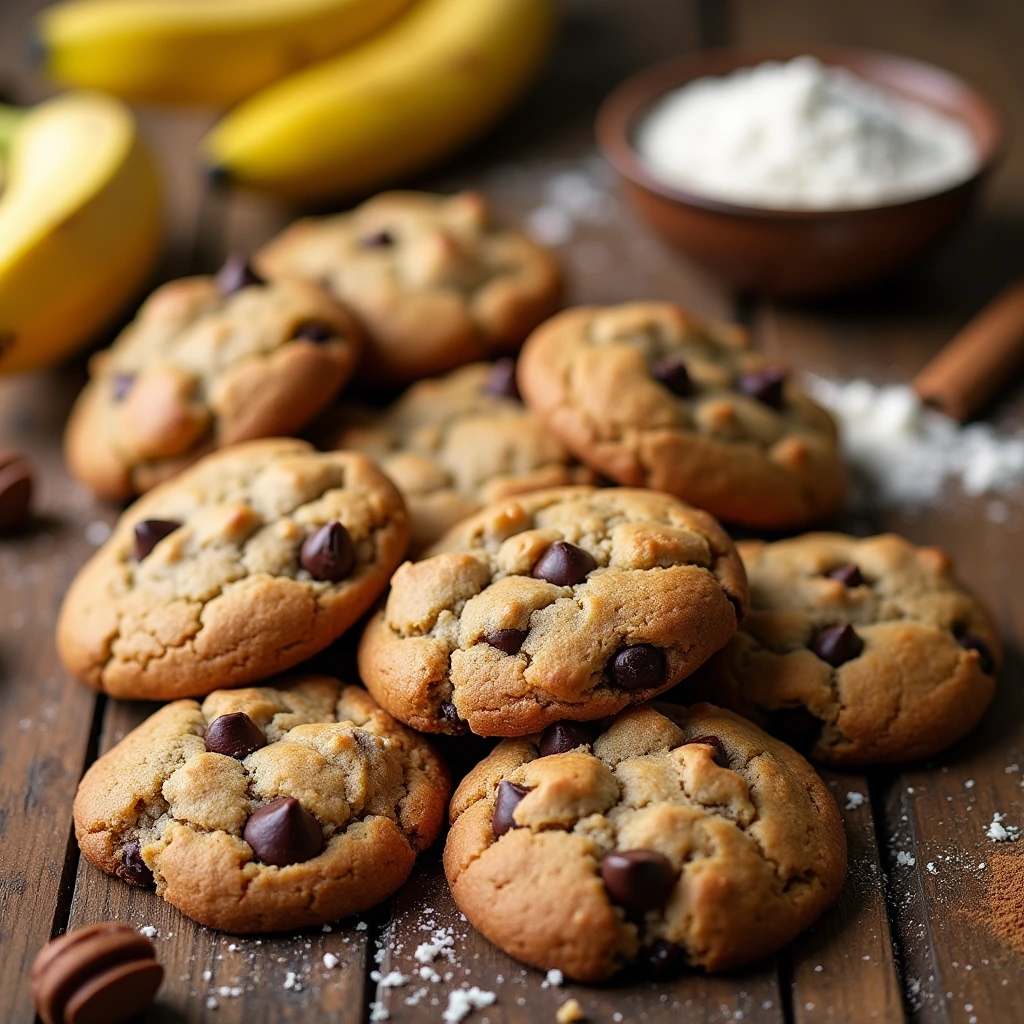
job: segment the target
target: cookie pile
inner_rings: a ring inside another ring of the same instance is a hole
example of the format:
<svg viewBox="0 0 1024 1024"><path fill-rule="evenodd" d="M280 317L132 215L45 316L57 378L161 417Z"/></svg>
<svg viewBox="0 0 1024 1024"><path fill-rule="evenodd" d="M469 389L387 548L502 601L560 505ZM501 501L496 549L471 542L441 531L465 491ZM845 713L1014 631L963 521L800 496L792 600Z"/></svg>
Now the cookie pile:
<svg viewBox="0 0 1024 1024"><path fill-rule="evenodd" d="M705 323L667 302L556 310L561 278L552 257L519 234L490 227L481 197L389 193L337 218L298 222L249 262L233 259L218 276L165 284L108 352L100 353L67 429L71 470L103 496L141 495L67 591L57 645L71 673L115 697L170 702L89 768L75 802L76 836L88 860L129 883L152 888L199 923L241 933L323 924L370 907L397 889L450 817L443 863L457 906L486 937L525 963L595 982L628 968L659 978L688 967L723 970L774 952L810 925L837 896L846 874L846 844L835 801L803 755L836 766L929 756L967 732L989 704L1002 648L985 609L954 579L946 556L891 536L862 540L828 533L736 545L720 522L771 531L799 529L839 509L846 482L834 424L789 375L766 362L739 328ZM449 772L423 733L501 739L450 795ZM356 649L361 688L322 674L341 649ZM354 401L342 390L350 379L369 389L412 384L389 404ZM319 446L284 435L306 429Z"/></svg>

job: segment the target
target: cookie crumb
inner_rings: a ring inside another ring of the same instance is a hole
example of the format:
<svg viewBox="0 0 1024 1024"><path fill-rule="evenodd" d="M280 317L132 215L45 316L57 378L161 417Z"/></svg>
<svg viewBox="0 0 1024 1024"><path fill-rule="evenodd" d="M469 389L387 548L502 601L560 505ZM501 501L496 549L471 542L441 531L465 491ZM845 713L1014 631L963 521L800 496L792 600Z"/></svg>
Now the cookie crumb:
<svg viewBox="0 0 1024 1024"><path fill-rule="evenodd" d="M571 998L561 1005L556 1013L556 1020L561 1024L571 1024L586 1019L583 1011L577 999Z"/></svg>
<svg viewBox="0 0 1024 1024"><path fill-rule="evenodd" d="M366 931L368 927L367 923L363 921L360 921L356 923L355 927L357 931Z"/></svg>
<svg viewBox="0 0 1024 1024"><path fill-rule="evenodd" d="M1001 813L996 812L986 831L986 836L993 841L1000 842L1010 841L1011 842L1016 841L1020 835L1020 829L1015 826L1003 824L1004 817Z"/></svg>
<svg viewBox="0 0 1024 1024"><path fill-rule="evenodd" d="M560 987L565 979L563 973L557 969L552 969L548 971L544 980L541 984L541 988Z"/></svg>
<svg viewBox="0 0 1024 1024"><path fill-rule="evenodd" d="M151 925L145 925L138 929L139 933L144 936L151 939L157 935L157 929Z"/></svg>
<svg viewBox="0 0 1024 1024"><path fill-rule="evenodd" d="M387 1021L390 1015L389 1012L380 1001L374 1001L370 1003L370 1015L369 1020L375 1024L378 1022Z"/></svg>
<svg viewBox="0 0 1024 1024"><path fill-rule="evenodd" d="M212 996L208 996L205 1002L206 1009L212 1010L217 1009L219 1004L217 999Z"/></svg>
<svg viewBox="0 0 1024 1024"><path fill-rule="evenodd" d="M904 851L898 851L896 857L897 864L903 866L914 866L916 862L915 858L910 854Z"/></svg>
<svg viewBox="0 0 1024 1024"><path fill-rule="evenodd" d="M851 791L846 794L847 799L846 808L848 810L856 809L862 806L865 802L865 797L861 792Z"/></svg>
<svg viewBox="0 0 1024 1024"><path fill-rule="evenodd" d="M497 1002L495 993L483 990L476 986L468 988L456 989L449 993L447 1008L442 1014L442 1020L447 1024L458 1024L475 1009L485 1008Z"/></svg>
<svg viewBox="0 0 1024 1024"><path fill-rule="evenodd" d="M323 955L322 960L324 967L328 969L333 969L338 966L340 959L335 955L328 952Z"/></svg>

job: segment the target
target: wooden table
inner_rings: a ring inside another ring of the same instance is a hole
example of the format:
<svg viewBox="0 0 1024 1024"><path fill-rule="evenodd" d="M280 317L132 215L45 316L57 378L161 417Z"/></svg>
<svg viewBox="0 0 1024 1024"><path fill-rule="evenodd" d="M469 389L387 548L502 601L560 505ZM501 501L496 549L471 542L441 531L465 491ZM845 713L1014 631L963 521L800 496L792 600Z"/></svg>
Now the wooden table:
<svg viewBox="0 0 1024 1024"><path fill-rule="evenodd" d="M0 1020L29 1021L28 973L37 950L52 934L109 917L152 928L167 975L152 1021L364 1021L377 999L395 1022L439 1020L449 988L466 983L497 992L497 1003L469 1020L499 1022L549 1021L570 993L594 1022L857 1021L1020 1022L1024 958L995 933L990 898L998 889L1024 913L1024 894L1010 882L1024 865L1024 844L993 843L984 833L995 811L1024 826L1024 704L1019 636L1024 623L1020 502L999 525L987 518L988 502L951 493L937 506L912 515L881 512L845 525L864 533L889 527L951 551L965 580L986 596L1010 642L996 704L976 733L934 762L859 775L824 773L846 820L852 866L842 900L816 927L773 959L730 975L607 988L552 987L490 946L458 918L433 851L388 906L327 931L253 940L199 928L153 894L132 890L81 861L71 831L70 809L77 781L87 765L153 709L98 697L64 674L51 639L60 600L71 578L118 513L68 481L59 454L63 421L84 372L79 364L0 384L0 445L29 452L41 479L37 519L24 534L0 543ZM1024 115L1024 73L1019 59L1024 13L1016 0L823 3L818 0L571 0L557 57L532 95L486 140L423 185L445 189L471 184L489 192L504 219L515 223L560 186L579 195L580 173L598 192L562 247L574 302L671 297L709 315L741 315L773 358L827 375L904 380L1000 285L1024 270L1024 177L1019 153L1011 153L981 215L940 257L903 281L854 297L803 310L735 299L661 246L612 196L595 161L589 127L598 99L626 73L664 55L725 41L842 41L886 46L947 64L990 90L1016 122ZM193 161L194 144L213 116L148 110L141 121L164 170L170 238L160 278L212 269L231 248L251 249L275 232L290 214L256 199L205 191ZM21 60L25 27L39 0L6 0L0 8L0 87L29 102L46 90ZM438 961L449 980L429 985L416 1007L406 1004L421 985L379 991L370 972L412 971L414 949L439 925L455 931L454 963ZM1024 407L1019 391L995 411L1000 423L1017 424ZM325 952L339 957L338 967L323 967Z"/></svg>

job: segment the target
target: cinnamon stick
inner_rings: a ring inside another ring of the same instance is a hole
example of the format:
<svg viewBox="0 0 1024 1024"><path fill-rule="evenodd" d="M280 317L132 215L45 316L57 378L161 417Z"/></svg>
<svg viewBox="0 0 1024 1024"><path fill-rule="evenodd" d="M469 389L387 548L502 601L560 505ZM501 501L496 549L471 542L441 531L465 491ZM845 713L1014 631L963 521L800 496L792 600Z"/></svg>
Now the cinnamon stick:
<svg viewBox="0 0 1024 1024"><path fill-rule="evenodd" d="M969 419L980 410L1024 360L1024 280L1005 289L944 346L911 383L923 402L962 422Z"/></svg>

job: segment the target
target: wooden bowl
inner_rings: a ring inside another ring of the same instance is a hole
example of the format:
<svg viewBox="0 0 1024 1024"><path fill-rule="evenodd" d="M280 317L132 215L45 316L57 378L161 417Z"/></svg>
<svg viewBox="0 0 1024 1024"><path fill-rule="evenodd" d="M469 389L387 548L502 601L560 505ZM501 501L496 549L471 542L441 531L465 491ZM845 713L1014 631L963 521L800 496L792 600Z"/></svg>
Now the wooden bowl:
<svg viewBox="0 0 1024 1024"><path fill-rule="evenodd" d="M832 47L794 49L766 47L707 51L654 66L623 82L603 103L596 121L597 138L604 154L621 177L621 187L629 202L660 235L736 289L778 296L807 297L852 288L891 273L911 263L950 232L963 217L1001 151L1003 136L1000 117L986 97L955 75L920 61L868 50ZM724 74L768 60L786 60L809 52L824 64L847 68L864 79L958 119L968 127L978 147L979 165L973 176L945 190L921 198L868 208L828 210L779 210L740 205L691 193L661 180L642 163L633 146L635 129L654 104L667 92L701 76Z"/></svg>

